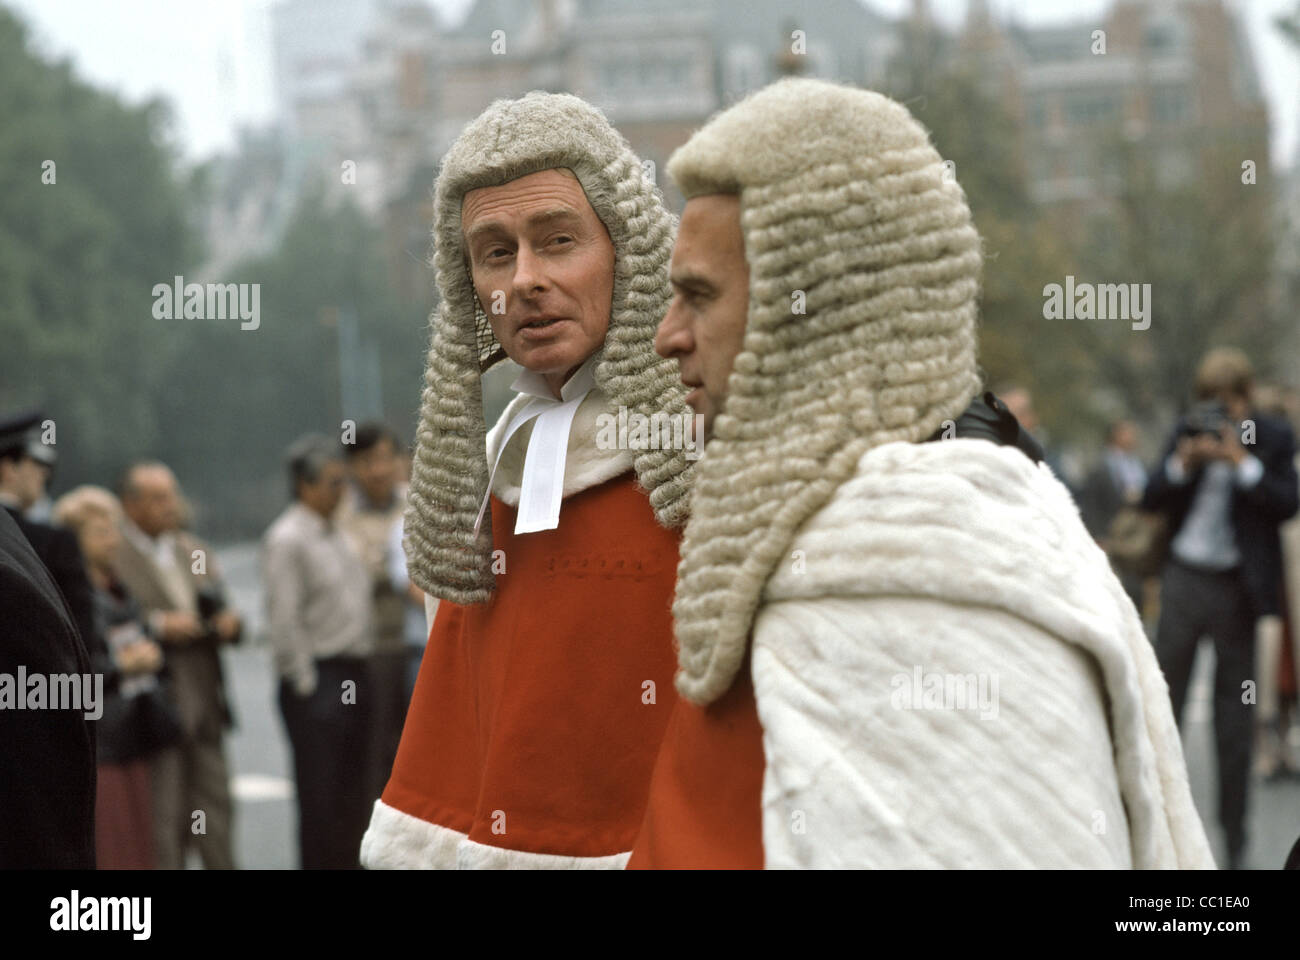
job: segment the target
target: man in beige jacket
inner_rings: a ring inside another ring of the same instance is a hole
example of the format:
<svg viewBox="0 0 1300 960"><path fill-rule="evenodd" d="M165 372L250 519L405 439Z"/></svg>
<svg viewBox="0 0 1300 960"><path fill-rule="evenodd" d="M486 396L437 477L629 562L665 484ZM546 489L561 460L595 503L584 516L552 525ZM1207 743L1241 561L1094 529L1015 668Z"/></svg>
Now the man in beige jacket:
<svg viewBox="0 0 1300 960"><path fill-rule="evenodd" d="M181 498L174 474L159 462L140 462L125 471L120 492L125 517L122 542L112 562L116 574L141 607L164 648L168 690L180 716L183 734L180 744L159 754L152 763L156 860L160 869L184 869L186 847L192 843L208 869L233 869L232 804L223 735L234 719L226 696L219 646L238 642L242 632L242 618L226 604L213 553L205 543L181 528Z"/></svg>

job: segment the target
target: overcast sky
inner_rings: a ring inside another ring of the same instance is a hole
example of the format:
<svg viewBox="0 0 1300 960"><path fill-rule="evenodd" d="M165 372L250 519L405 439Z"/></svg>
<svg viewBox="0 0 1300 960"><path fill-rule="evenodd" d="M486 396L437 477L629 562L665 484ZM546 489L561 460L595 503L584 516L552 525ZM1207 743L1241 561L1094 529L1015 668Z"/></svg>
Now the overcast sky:
<svg viewBox="0 0 1300 960"><path fill-rule="evenodd" d="M231 147L238 124L267 122L272 112L269 15L273 0L0 0L21 13L36 33L39 49L52 56L71 56L81 76L135 101L159 94L171 100L176 108L179 138L188 159L197 159ZM1275 15L1294 8L1295 0L1229 0L1230 6L1245 13L1258 71L1272 112L1274 161L1288 167L1294 159L1300 110L1300 53L1289 48L1270 23ZM995 12L1030 24L1072 21L1101 16L1110 0L991 0ZM932 11L948 24L957 25L965 13L966 0L929 0ZM867 0L866 5L892 17L909 11L912 0ZM457 20L473 0L430 0L449 20ZM816 0L793 0L794 10Z"/></svg>

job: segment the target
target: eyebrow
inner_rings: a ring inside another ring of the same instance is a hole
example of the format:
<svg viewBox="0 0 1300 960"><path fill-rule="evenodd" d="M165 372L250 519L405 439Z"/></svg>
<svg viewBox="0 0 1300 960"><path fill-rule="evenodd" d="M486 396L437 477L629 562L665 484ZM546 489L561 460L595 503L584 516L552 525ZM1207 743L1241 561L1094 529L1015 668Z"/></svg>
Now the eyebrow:
<svg viewBox="0 0 1300 960"><path fill-rule="evenodd" d="M577 211L570 207L559 207L541 211L529 216L525 222L530 227L544 226L552 222L571 221L580 223L581 219ZM478 222L466 232L466 240L471 243L476 239L486 234L507 232L505 226L500 220L487 220Z"/></svg>
<svg viewBox="0 0 1300 960"><path fill-rule="evenodd" d="M714 283L702 275L690 269L670 272L670 282L673 287L691 290L696 292L711 293L717 291Z"/></svg>

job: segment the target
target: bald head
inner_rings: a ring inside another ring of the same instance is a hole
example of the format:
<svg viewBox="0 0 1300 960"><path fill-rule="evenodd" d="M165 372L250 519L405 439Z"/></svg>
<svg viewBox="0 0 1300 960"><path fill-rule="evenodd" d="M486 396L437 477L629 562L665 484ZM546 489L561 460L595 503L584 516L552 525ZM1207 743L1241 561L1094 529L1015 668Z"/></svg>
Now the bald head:
<svg viewBox="0 0 1300 960"><path fill-rule="evenodd" d="M180 495L175 476L166 465L155 461L134 464L124 473L120 491L123 511L143 532L152 537L177 527L180 519Z"/></svg>

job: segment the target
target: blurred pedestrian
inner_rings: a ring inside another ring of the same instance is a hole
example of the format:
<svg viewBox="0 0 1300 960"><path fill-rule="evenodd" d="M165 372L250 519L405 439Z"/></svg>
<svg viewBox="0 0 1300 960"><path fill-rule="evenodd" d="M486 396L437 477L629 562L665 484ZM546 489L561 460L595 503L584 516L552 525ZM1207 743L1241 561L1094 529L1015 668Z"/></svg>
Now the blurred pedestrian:
<svg viewBox="0 0 1300 960"><path fill-rule="evenodd" d="M1214 718L1218 773L1218 815L1226 836L1228 868L1242 867L1248 838L1246 819L1254 723L1257 627L1268 633L1279 622L1282 562L1278 528L1299 506L1293 432L1285 421L1259 412L1252 403L1253 369L1247 357L1238 349L1216 348L1203 357L1195 378L1196 403L1180 420L1145 488L1144 507L1166 515L1171 539L1161 587L1161 610L1156 636L1156 652L1169 686L1174 713L1181 720L1187 689L1200 639L1208 634L1215 649Z"/></svg>
<svg viewBox="0 0 1300 960"><path fill-rule="evenodd" d="M213 551L206 543L181 528L181 497L174 473L156 460L132 463L123 474L119 490L123 511L122 538L110 561L116 577L140 606L153 636L163 647L168 672L167 691L181 722L182 736L177 745L160 751L152 761L153 810L155 826L155 852L159 869L184 869L187 848L193 843L207 869L233 869L234 863L229 772L223 741L225 730L233 725L218 648L240 641L243 621L227 604Z"/></svg>
<svg viewBox="0 0 1300 960"><path fill-rule="evenodd" d="M77 534L94 593L97 630L90 654L93 670L104 677L102 715L97 722L98 789L95 806L96 860L99 869L150 869L155 868L151 760L160 750L176 745L182 735L175 709L157 681L163 666L162 648L151 636L138 605L113 572L112 559L121 542L121 504L107 489L81 485L54 502L52 514L56 522Z"/></svg>
<svg viewBox="0 0 1300 960"><path fill-rule="evenodd" d="M1078 499L1082 519L1089 531L1110 556L1118 577L1140 614L1143 609L1143 581L1140 574L1117 560L1109 543L1116 518L1124 510L1133 510L1140 505L1146 482L1146 470L1136 452L1139 440L1137 424L1127 418L1112 422L1108 430L1106 446L1099 461L1086 479Z"/></svg>
<svg viewBox="0 0 1300 960"><path fill-rule="evenodd" d="M1300 724L1297 718L1297 666L1300 662L1300 517L1300 512L1282 524L1279 530L1283 561L1282 615L1277 623L1267 617L1262 618L1258 628L1257 648L1259 683L1259 711L1253 771L1262 778L1270 779L1280 774L1293 776L1300 775ZM1293 390L1259 387L1255 394L1257 407L1289 423L1294 432L1300 424L1300 396ZM1300 473L1300 453L1296 453L1296 467Z"/></svg>
<svg viewBox="0 0 1300 960"><path fill-rule="evenodd" d="M366 787L371 802L379 797L391 771L401 735L407 707L406 678L409 655L405 640L407 599L404 587L399 587L390 576L387 553L394 530L399 527L406 504L406 486L401 479L402 448L395 432L380 422L358 424L351 442L343 443L350 479L335 520L365 565L371 588L374 649L370 656L370 745L366 755L372 760Z"/></svg>
<svg viewBox="0 0 1300 960"><path fill-rule="evenodd" d="M349 869L359 867L358 853L371 799L367 789L370 747L368 661L373 649L372 584L364 564L334 519L347 482L347 471L337 442L315 433L299 438L286 455L292 502L271 525L263 539L263 568L269 637L280 679L278 701L292 749L296 784L300 860L302 869Z"/></svg>
<svg viewBox="0 0 1300 960"><path fill-rule="evenodd" d="M1075 478L1067 468L1065 461L1040 422L1031 392L1025 387L1018 384L1008 383L995 390L996 396L1003 402L1023 428L1038 441L1044 451L1044 460L1053 473L1073 496L1077 498Z"/></svg>
<svg viewBox="0 0 1300 960"><path fill-rule="evenodd" d="M90 586L75 534L33 518L28 512L46 497L46 489L57 458L54 444L42 442L43 424L48 421L43 411L31 410L0 419L0 503L11 515L49 571L64 597L83 642L88 651L93 643L94 607Z"/></svg>

